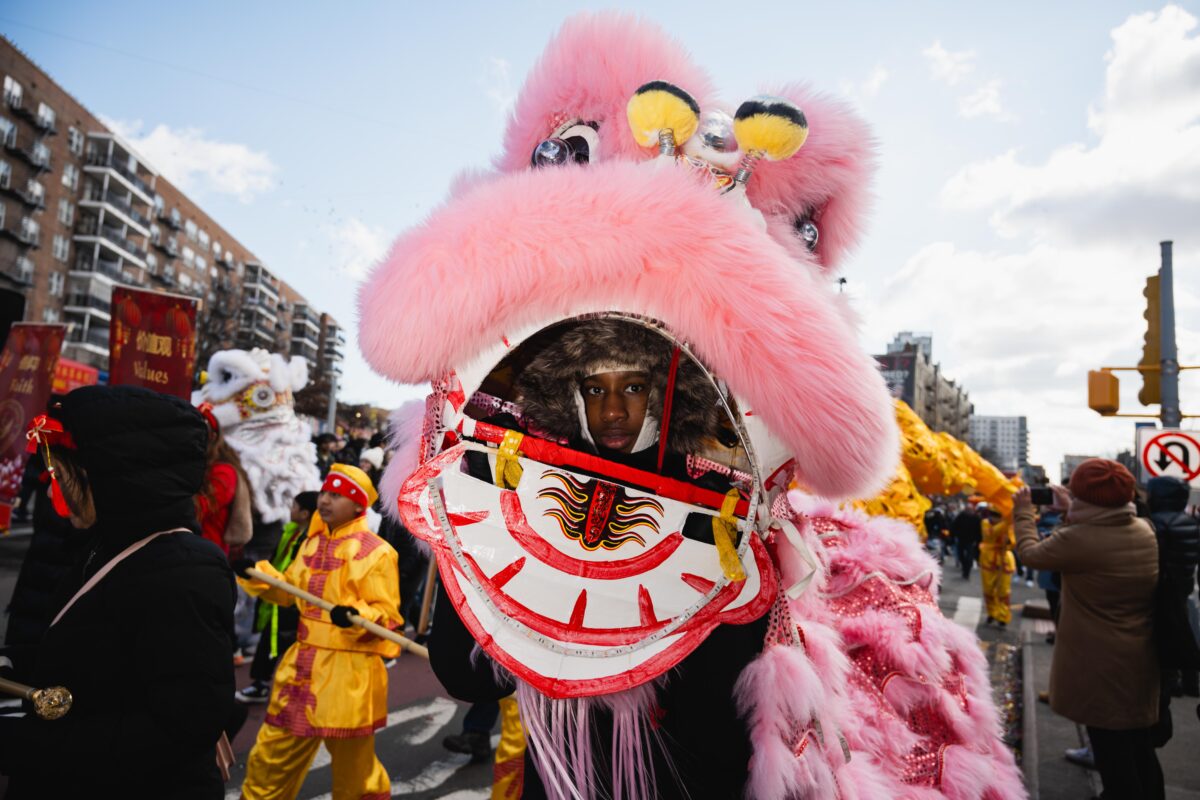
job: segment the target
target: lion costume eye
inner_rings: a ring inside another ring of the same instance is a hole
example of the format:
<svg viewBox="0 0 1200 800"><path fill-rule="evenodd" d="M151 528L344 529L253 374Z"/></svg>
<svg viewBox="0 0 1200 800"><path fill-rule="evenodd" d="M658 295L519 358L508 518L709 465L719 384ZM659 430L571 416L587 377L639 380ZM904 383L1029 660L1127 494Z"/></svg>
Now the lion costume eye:
<svg viewBox="0 0 1200 800"><path fill-rule="evenodd" d="M273 391L269 387L261 386L254 390L250 398L252 403L256 406L263 409L270 408L274 403L275 396Z"/></svg>
<svg viewBox="0 0 1200 800"><path fill-rule="evenodd" d="M559 166L570 163L587 164L596 161L598 157L599 139L596 123L585 123L577 119L559 126L552 136L538 143L531 156L531 165L535 167Z"/></svg>

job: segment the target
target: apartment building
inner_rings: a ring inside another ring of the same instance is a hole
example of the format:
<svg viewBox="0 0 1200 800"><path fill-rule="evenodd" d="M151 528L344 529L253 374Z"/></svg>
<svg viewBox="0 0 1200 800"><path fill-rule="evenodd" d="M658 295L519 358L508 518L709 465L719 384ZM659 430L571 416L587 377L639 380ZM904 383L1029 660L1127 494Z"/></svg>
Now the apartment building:
<svg viewBox="0 0 1200 800"><path fill-rule="evenodd" d="M156 170L6 38L0 36L0 74L4 77L0 112L0 331L17 321L62 322L69 327L63 356L106 371L112 288L119 284L191 295L201 300L198 322L198 369L213 351L233 347L261 347L279 353L304 355L315 380L339 372L346 342L336 322L276 276L248 249Z"/></svg>
<svg viewBox="0 0 1200 800"><path fill-rule="evenodd" d="M885 354L874 356L892 395L903 400L932 430L944 432L964 441L969 433L969 421L973 408L966 390L942 374L940 364L932 363L932 337L928 334L915 334L906 330L899 333L888 346Z"/></svg>
<svg viewBox="0 0 1200 800"><path fill-rule="evenodd" d="M1028 439L1027 418L1023 416L972 416L970 422L970 444L976 451L989 454L996 459L995 465L1005 472L1016 472L1025 469L1028 465Z"/></svg>

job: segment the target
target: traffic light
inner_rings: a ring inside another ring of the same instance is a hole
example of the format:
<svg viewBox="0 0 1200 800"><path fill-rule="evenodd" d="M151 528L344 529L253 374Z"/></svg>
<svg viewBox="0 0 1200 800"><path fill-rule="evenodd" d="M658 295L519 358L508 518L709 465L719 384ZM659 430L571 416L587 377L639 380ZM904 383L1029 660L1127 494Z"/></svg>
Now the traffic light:
<svg viewBox="0 0 1200 800"><path fill-rule="evenodd" d="M1116 414L1119 409L1119 382L1117 376L1108 371L1088 371L1088 403L1090 408L1104 416Z"/></svg>
<svg viewBox="0 0 1200 800"><path fill-rule="evenodd" d="M1147 322L1147 328L1144 338L1143 355L1138 367L1153 367L1154 369L1140 371L1143 385L1137 396L1142 405L1160 404L1161 400L1160 391L1160 363L1161 359L1160 336L1161 331L1160 312L1160 290L1159 275L1155 274L1147 278L1146 286L1143 293L1147 301L1146 310L1143 316Z"/></svg>

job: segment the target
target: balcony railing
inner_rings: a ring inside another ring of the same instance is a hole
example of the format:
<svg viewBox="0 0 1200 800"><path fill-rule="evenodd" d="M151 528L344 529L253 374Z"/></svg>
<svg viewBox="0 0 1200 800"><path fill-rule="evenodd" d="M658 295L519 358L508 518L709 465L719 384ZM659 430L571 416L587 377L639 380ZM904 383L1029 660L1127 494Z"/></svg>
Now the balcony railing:
<svg viewBox="0 0 1200 800"><path fill-rule="evenodd" d="M152 197L154 193L152 188L139 176L125 165L112 158L108 153L100 152L90 152L87 157L86 162L89 166L110 168L119 174L146 195Z"/></svg>
<svg viewBox="0 0 1200 800"><path fill-rule="evenodd" d="M32 260L24 256L20 256L6 263L3 269L4 274L12 280L19 284L26 285L32 285L34 272L34 264Z"/></svg>
<svg viewBox="0 0 1200 800"><path fill-rule="evenodd" d="M92 309L107 314L111 314L111 301L106 301L86 293L70 293L65 300L65 306L71 307Z"/></svg>
<svg viewBox="0 0 1200 800"><path fill-rule="evenodd" d="M123 231L114 227L106 225L100 225L95 217L85 217L81 221L77 235L88 236L99 236L141 260L145 259L147 252L125 237Z"/></svg>
<svg viewBox="0 0 1200 800"><path fill-rule="evenodd" d="M105 349L109 348L109 331L107 326L99 327L90 327L85 331L82 325L76 325L68 336L68 342L73 343L90 345Z"/></svg>
<svg viewBox="0 0 1200 800"><path fill-rule="evenodd" d="M110 278L116 281L123 281L123 273L119 262L96 258L85 255L82 255L76 259L74 269L78 271L94 272Z"/></svg>
<svg viewBox="0 0 1200 800"><path fill-rule="evenodd" d="M148 218L134 209L131 202L125 198L111 191L103 191L93 184L89 185L84 197L84 201L106 203L115 207L122 213L129 217L142 226L148 229L151 223Z"/></svg>

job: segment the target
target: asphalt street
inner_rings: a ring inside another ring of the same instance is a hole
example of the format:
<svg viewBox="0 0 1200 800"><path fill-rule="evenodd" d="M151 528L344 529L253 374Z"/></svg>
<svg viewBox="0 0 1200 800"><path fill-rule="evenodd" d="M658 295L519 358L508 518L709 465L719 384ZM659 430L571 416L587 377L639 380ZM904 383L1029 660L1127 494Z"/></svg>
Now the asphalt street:
<svg viewBox="0 0 1200 800"><path fill-rule="evenodd" d="M424 660L404 654L389 671L389 713L386 727L377 734L376 751L392 779L392 796L409 800L481 800L490 796L491 764L469 764L469 757L448 752L440 744L445 736L459 732L467 706L447 698ZM986 625L977 570L965 581L950 559L943 577L938 605L946 616L977 633L986 654L993 661L1019 654L1024 640L1032 654L1033 686L1025 695L1030 698L1047 685L1053 647L1044 641L1051 623L1023 615L1024 605L1044 605L1044 593L1015 578L1012 593L1014 620L1006 629ZM1065 748L1079 746L1081 733L1075 724L1054 715L1048 706L1033 701L1035 749L1023 755L1036 775L1041 798L1079 800L1095 796L1101 788L1096 774L1067 762L1062 755ZM1169 800L1200 800L1200 759L1195 758L1200 740L1200 726L1193 697L1174 701L1175 738L1159 753L1167 780ZM0 539L0 599L6 604L30 538L20 530ZM233 742L237 760L225 797L236 800L247 756L265 711L265 705L252 705L246 723ZM330 798L331 772L327 753L322 749L314 762L299 797L303 800ZM1002 701L1007 687L999 664L993 670L997 699ZM248 665L237 669L239 687L248 684ZM0 794L5 782L0 776Z"/></svg>

